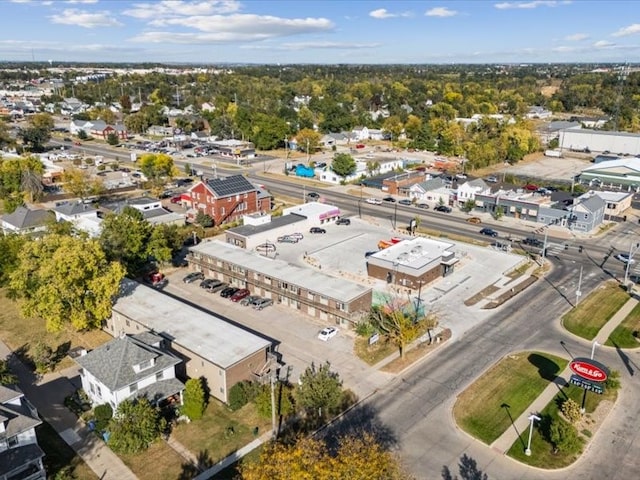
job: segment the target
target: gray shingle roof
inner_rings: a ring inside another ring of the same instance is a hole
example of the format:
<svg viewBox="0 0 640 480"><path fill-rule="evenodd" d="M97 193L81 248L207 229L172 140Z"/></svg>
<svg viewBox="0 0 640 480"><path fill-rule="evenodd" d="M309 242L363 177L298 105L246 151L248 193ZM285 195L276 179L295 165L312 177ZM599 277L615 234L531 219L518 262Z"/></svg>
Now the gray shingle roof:
<svg viewBox="0 0 640 480"><path fill-rule="evenodd" d="M214 193L216 197L221 198L228 197L234 195L257 191L256 187L243 176L241 175L234 175L229 177L214 179L210 179L206 181L206 184L210 190Z"/></svg>
<svg viewBox="0 0 640 480"><path fill-rule="evenodd" d="M31 210L23 206L19 206L13 213L2 215L2 220L18 229L23 229L45 225L51 217L51 214L46 210L39 209L37 210Z"/></svg>
<svg viewBox="0 0 640 480"><path fill-rule="evenodd" d="M38 459L43 458L45 454L41 448L36 444L29 444L0 452L0 476L7 474L30 462L34 462Z"/></svg>
<svg viewBox="0 0 640 480"><path fill-rule="evenodd" d="M64 215L70 216L82 213L89 211L95 211L95 209L90 205L80 202L68 202L57 206L52 209Z"/></svg>
<svg viewBox="0 0 640 480"><path fill-rule="evenodd" d="M112 391L116 391L126 386L155 374L169 367L180 363L179 359L161 350L130 336L124 336L115 339L76 359L77 363L91 374ZM155 365L136 373L133 367L144 363L155 358Z"/></svg>
<svg viewBox="0 0 640 480"><path fill-rule="evenodd" d="M34 416L22 393L13 389L6 387L0 387L5 392L1 395L7 399L0 406L0 417L4 417L5 427L4 436L9 437L25 432L41 424L40 418ZM15 400L16 396L20 398L19 406L8 402L11 400Z"/></svg>

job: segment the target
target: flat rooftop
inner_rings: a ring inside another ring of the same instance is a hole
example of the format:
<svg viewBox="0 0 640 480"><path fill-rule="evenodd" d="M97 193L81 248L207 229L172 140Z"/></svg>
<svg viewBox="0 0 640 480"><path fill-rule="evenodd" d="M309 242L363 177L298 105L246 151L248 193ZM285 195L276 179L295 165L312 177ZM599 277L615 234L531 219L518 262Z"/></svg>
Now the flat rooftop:
<svg viewBox="0 0 640 480"><path fill-rule="evenodd" d="M370 256L368 262L391 269L395 268L404 273L409 273L414 272L436 262L440 262L443 256L447 256L453 253L454 244L447 242L420 237L417 237L409 239L405 239Z"/></svg>
<svg viewBox="0 0 640 480"><path fill-rule="evenodd" d="M272 259L220 241L209 241L190 248L191 252L204 254L213 258L218 258L250 270L259 272L272 278L292 284L340 302L349 302L361 296L372 289L344 279L325 274L313 269L297 266L282 260Z"/></svg>
<svg viewBox="0 0 640 480"><path fill-rule="evenodd" d="M270 222L258 225L244 225L226 230L227 232L242 236L247 237L272 230L278 228L289 225L292 225L306 220L306 218L300 215L294 214L287 215L272 218Z"/></svg>
<svg viewBox="0 0 640 480"><path fill-rule="evenodd" d="M250 332L235 326L213 314L202 311L156 290L126 278L121 285L121 293L113 307L114 311L140 323L146 327L184 347L202 357L223 368L227 368L253 354L270 346L271 342Z"/></svg>

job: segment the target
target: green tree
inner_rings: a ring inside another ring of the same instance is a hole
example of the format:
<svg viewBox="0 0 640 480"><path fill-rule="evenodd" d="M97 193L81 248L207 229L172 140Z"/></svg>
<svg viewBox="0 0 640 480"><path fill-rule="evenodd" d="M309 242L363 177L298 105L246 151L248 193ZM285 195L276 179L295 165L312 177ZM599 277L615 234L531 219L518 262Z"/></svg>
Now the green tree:
<svg viewBox="0 0 640 480"><path fill-rule="evenodd" d="M86 140L90 137L89 136L86 131L82 130L77 131L77 135L78 139L82 140Z"/></svg>
<svg viewBox="0 0 640 480"><path fill-rule="evenodd" d="M0 150L8 146L11 146L15 144L15 140L11 136L9 129L6 123L0 118Z"/></svg>
<svg viewBox="0 0 640 480"><path fill-rule="evenodd" d="M109 145L116 146L119 144L119 138L117 134L112 132L113 133L109 133L107 137L107 142Z"/></svg>
<svg viewBox="0 0 640 480"><path fill-rule="evenodd" d="M396 141L402 132L403 132L404 126L399 116L393 115L385 119L383 123L383 130L391 135L392 140Z"/></svg>
<svg viewBox="0 0 640 480"><path fill-rule="evenodd" d="M351 155L343 153L339 153L335 155L335 156L331 165L331 169L338 175L344 178L354 173L355 173L357 166L355 161Z"/></svg>
<svg viewBox="0 0 640 480"><path fill-rule="evenodd" d="M276 417L286 417L290 415L294 412L294 405L292 397L292 388L284 382L278 381L274 385ZM259 415L263 418L268 419L272 418L271 385L263 385L253 400Z"/></svg>
<svg viewBox="0 0 640 480"><path fill-rule="evenodd" d="M184 232L176 225L159 224L153 227L148 243L148 254L160 263L166 263L170 262L172 258L182 247L184 239Z"/></svg>
<svg viewBox="0 0 640 480"><path fill-rule="evenodd" d="M0 235L0 286L4 286L8 283L11 273L19 266L19 254L28 240L28 237L16 234Z"/></svg>
<svg viewBox="0 0 640 480"><path fill-rule="evenodd" d="M127 205L120 214L110 213L104 218L99 242L109 260L120 262L125 268L128 274L136 275L147 261L149 252L148 245L152 230L152 226L144 218L141 212Z"/></svg>
<svg viewBox="0 0 640 480"><path fill-rule="evenodd" d="M38 342L34 347L32 354L32 359L34 363L36 368L36 372L40 373L44 373L48 372L52 370L55 364L55 353L50 346L42 342Z"/></svg>
<svg viewBox="0 0 640 480"><path fill-rule="evenodd" d="M330 363L326 362L318 367L313 362L300 377L300 381L296 394L296 398L300 406L306 411L309 416L321 419L326 418L338 412L341 406L343 395L342 382L337 372L331 371Z"/></svg>
<svg viewBox="0 0 640 480"><path fill-rule="evenodd" d="M582 414L580 406L577 402L569 398L562 403L561 410L564 416L573 424L577 423L582 418Z"/></svg>
<svg viewBox="0 0 640 480"><path fill-rule="evenodd" d="M127 454L135 454L145 450L156 440L166 427L166 423L157 408L151 405L147 398L140 398L136 400L124 400L118 407L114 416L111 420L109 426L110 436L107 444L116 452Z"/></svg>
<svg viewBox="0 0 640 480"><path fill-rule="evenodd" d="M128 95L124 95L120 96L119 101L121 107L124 114L129 114L131 110L132 106L131 97Z"/></svg>
<svg viewBox="0 0 640 480"><path fill-rule="evenodd" d="M384 305L373 307L370 313L370 321L376 328L381 333L387 336L398 347L401 358L404 358L406 346L417 337L422 328L424 322L428 322L432 323L436 320L431 315L424 318L416 318L417 314L409 312L397 305L393 299L389 298Z"/></svg>
<svg viewBox="0 0 640 480"><path fill-rule="evenodd" d="M212 218L207 214L201 211L198 211L195 218L195 222L199 225L205 228L208 228L213 226L214 222Z"/></svg>
<svg viewBox="0 0 640 480"><path fill-rule="evenodd" d="M100 432L104 431L108 426L110 421L113 417L113 410L110 404L106 403L107 404L98 405L94 408L93 412L96 424L95 426L97 431Z"/></svg>
<svg viewBox="0 0 640 480"><path fill-rule="evenodd" d="M504 210L503 206L499 205L498 205L495 210L494 212L494 216L497 220L501 219L504 215Z"/></svg>
<svg viewBox="0 0 640 480"><path fill-rule="evenodd" d="M582 445L582 441L575 427L560 418L553 419L549 427L549 434L551 443L554 447L555 451L570 454L579 452Z"/></svg>
<svg viewBox="0 0 640 480"><path fill-rule="evenodd" d="M185 385L184 399L184 403L180 410L181 414L185 415L191 420L198 420L202 417L206 408L206 403L205 393L201 379L197 378L188 379Z"/></svg>
<svg viewBox="0 0 640 480"><path fill-rule="evenodd" d="M251 129L250 138L255 145L257 149L264 150L272 150L281 145L288 131L288 127L284 119L266 114L259 113L254 116Z"/></svg>
<svg viewBox="0 0 640 480"><path fill-rule="evenodd" d="M109 262L97 241L61 235L50 234L38 240L34 240L25 244L18 257L19 265L10 275L9 288L13 296L22 297L21 312L24 316L36 316L45 319L47 330L54 332L60 331L67 322L77 330L96 328L111 315L112 300L119 290L120 283L125 273L123 268L118 262Z"/></svg>
<svg viewBox="0 0 640 480"><path fill-rule="evenodd" d="M174 164L172 157L166 154L157 154L152 153L142 155L137 161L137 162L145 176L149 179L154 187L161 188L170 179L178 175L178 172Z"/></svg>
<svg viewBox="0 0 640 480"><path fill-rule="evenodd" d="M136 113L130 114L125 117L124 123L128 131L135 133L145 133L151 124L148 122L147 118L144 113L138 112Z"/></svg>
<svg viewBox="0 0 640 480"><path fill-rule="evenodd" d="M241 381L232 386L229 390L228 406L233 412L238 410L248 403L254 400L260 391L260 386L256 382L246 381Z"/></svg>
<svg viewBox="0 0 640 480"><path fill-rule="evenodd" d="M321 135L317 132L311 129L306 128L301 130L297 133L295 137L299 150L307 152L307 141L308 143L308 150L311 155L318 149L320 145Z"/></svg>
<svg viewBox="0 0 640 480"><path fill-rule="evenodd" d="M468 213L474 210L476 206L476 204L475 200L471 199L469 199L463 204L462 209L464 212Z"/></svg>
<svg viewBox="0 0 640 480"><path fill-rule="evenodd" d="M10 385L17 384L18 380L17 376L11 372L9 368L8 361L0 359L0 385Z"/></svg>

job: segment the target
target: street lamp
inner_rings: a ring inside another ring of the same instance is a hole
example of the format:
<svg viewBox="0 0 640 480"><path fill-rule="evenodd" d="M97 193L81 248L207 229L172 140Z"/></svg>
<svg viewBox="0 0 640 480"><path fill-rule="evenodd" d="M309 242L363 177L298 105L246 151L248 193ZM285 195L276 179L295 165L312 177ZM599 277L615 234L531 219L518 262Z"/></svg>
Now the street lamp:
<svg viewBox="0 0 640 480"><path fill-rule="evenodd" d="M530 424L528 440L527 446L525 450L525 455L530 456L531 456L531 444L534 421L539 421L542 419L534 414L532 414L527 418L530 422Z"/></svg>
<svg viewBox="0 0 640 480"><path fill-rule="evenodd" d="M626 262L625 271L624 283L625 289L627 286L628 279L629 273L629 269L631 264L633 260L633 256L640 250L640 243L638 243L637 242L635 250L633 247L633 242L631 242L630 246L629 255Z"/></svg>

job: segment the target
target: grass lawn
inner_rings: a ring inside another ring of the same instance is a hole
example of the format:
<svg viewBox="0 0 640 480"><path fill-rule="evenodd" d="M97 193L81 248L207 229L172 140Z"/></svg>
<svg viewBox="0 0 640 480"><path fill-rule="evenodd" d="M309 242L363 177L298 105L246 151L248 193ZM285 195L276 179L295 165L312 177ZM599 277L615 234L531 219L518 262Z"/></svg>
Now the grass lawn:
<svg viewBox="0 0 640 480"><path fill-rule="evenodd" d="M547 429L551 419L558 418L559 406L564 399L568 397L581 404L584 390L570 384L550 402L541 413L542 420L533 431L531 443L532 456L527 457L524 452L528 438L528 431L522 432L521 436L513 445L506 454L523 463L540 468L549 469L554 469L566 467L576 461L583 451L586 438L592 436L595 432L584 432L580 435L583 440L583 444L579 453L573 454L554 453L551 443L547 441L543 432ZM599 403L603 400L615 401L618 393L610 390L601 395L595 394L590 392L587 394L585 406L587 416L594 412Z"/></svg>
<svg viewBox="0 0 640 480"><path fill-rule="evenodd" d="M0 338L13 350L28 355L33 347L39 342L49 345L53 350L61 352L60 362L55 369L61 369L71 366L75 363L63 354L70 348L82 346L88 349L94 348L113 338L101 330L95 330L87 332L64 331L52 333L46 331L44 321L36 318L23 318L20 314L18 304L14 301L6 297L4 289L0 289Z"/></svg>
<svg viewBox="0 0 640 480"><path fill-rule="evenodd" d="M355 339L354 346L354 353L363 361L370 365L374 365L398 351L398 347L394 344L386 339L386 337L381 336L379 341L372 345L369 345L369 339L359 336Z"/></svg>
<svg viewBox="0 0 640 480"><path fill-rule="evenodd" d="M181 478L182 466L186 461L162 440L158 439L145 451L136 455L117 454L123 461L140 480L175 479Z"/></svg>
<svg viewBox="0 0 640 480"><path fill-rule="evenodd" d="M271 427L270 419L265 421L259 417L253 404L249 403L239 410L235 412L230 411L227 407L214 400L211 400L202 419L187 424L181 423L173 429L172 435L195 455L204 458L212 463L216 463L234 451L251 442L255 438L254 429L257 425L260 435Z"/></svg>
<svg viewBox="0 0 640 480"><path fill-rule="evenodd" d="M608 282L595 290L575 308L571 310L563 316L562 321L563 326L570 332L588 340L592 340L596 336L598 332L624 304L629 298L628 293L623 290L617 282Z"/></svg>
<svg viewBox="0 0 640 480"><path fill-rule="evenodd" d="M70 468L73 478L77 480L98 480L97 476L84 462L75 452L71 447L66 444L53 428L47 422L43 422L40 426L36 427L36 432L38 443L46 455L44 459L44 463L48 478L54 478L59 471L66 467Z"/></svg>
<svg viewBox="0 0 640 480"><path fill-rule="evenodd" d="M636 348L640 347L640 343L634 335L634 332L640 332L640 305L638 303L626 318L615 328L604 345L622 348Z"/></svg>
<svg viewBox="0 0 640 480"><path fill-rule="evenodd" d="M567 360L544 353L534 352L523 352L503 358L458 397L453 411L457 424L468 433L490 445L511 426L512 420L518 418L540 394L546 387L567 365Z"/></svg>

